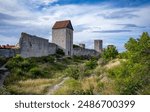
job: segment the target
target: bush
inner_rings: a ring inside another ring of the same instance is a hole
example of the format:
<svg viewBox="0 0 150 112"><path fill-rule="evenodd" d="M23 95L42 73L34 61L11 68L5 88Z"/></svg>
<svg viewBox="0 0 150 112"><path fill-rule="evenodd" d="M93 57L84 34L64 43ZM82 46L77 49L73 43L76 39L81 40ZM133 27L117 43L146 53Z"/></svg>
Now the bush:
<svg viewBox="0 0 150 112"><path fill-rule="evenodd" d="M63 50L58 48L56 51L56 54L63 56L65 55L64 51Z"/></svg>
<svg viewBox="0 0 150 112"><path fill-rule="evenodd" d="M36 68L31 68L29 72L30 72L31 76L31 77L35 78L39 77L43 75L41 70L39 68L35 67Z"/></svg>
<svg viewBox="0 0 150 112"><path fill-rule="evenodd" d="M33 61L35 62L44 63L54 63L55 59L54 56L44 56L40 57L33 57L29 59Z"/></svg>
<svg viewBox="0 0 150 112"><path fill-rule="evenodd" d="M72 66L68 67L65 71L65 74L70 77L74 78L75 80L79 79L80 73L79 68L78 70L78 66Z"/></svg>
<svg viewBox="0 0 150 112"><path fill-rule="evenodd" d="M150 74L148 66L142 65L138 63L125 62L123 63L118 67L113 68L108 71L109 72L109 76L115 80L116 90L119 93L117 94L122 94L131 95L140 94L144 93L145 87L145 86L149 85L150 81L148 77L149 77ZM144 91L141 91L142 90Z"/></svg>
<svg viewBox="0 0 150 112"><path fill-rule="evenodd" d="M0 56L0 67L7 62L7 59L3 57Z"/></svg>
<svg viewBox="0 0 150 112"><path fill-rule="evenodd" d="M90 58L87 56L78 56L74 55L73 58L73 60L79 62L77 61L86 60Z"/></svg>
<svg viewBox="0 0 150 112"><path fill-rule="evenodd" d="M128 59L130 55L129 52L126 51L126 52L119 53L118 58L123 59Z"/></svg>
<svg viewBox="0 0 150 112"><path fill-rule="evenodd" d="M24 60L20 55L16 55L16 56L10 59L9 60L6 65L7 68L11 70L12 69L19 67L20 67L21 62Z"/></svg>
<svg viewBox="0 0 150 112"><path fill-rule="evenodd" d="M109 46L106 47L108 48L105 48L102 54L102 58L106 60L111 60L117 57L118 53L118 52L115 46L113 45Z"/></svg>
<svg viewBox="0 0 150 112"><path fill-rule="evenodd" d="M15 72L16 69L19 69L25 72L27 72L32 68L36 66L35 61L34 63L31 59L27 58L22 58L21 56L17 55L17 56L10 59L9 60L6 65L6 66L9 70L13 70Z"/></svg>
<svg viewBox="0 0 150 112"><path fill-rule="evenodd" d="M76 80L80 79L80 80L84 78L85 77L87 77L91 75L92 73L92 71L88 69L87 68L84 64L80 64L82 65L75 65L77 66L74 65L70 66L65 70L65 74L70 77L74 78Z"/></svg>
<svg viewBox="0 0 150 112"><path fill-rule="evenodd" d="M85 66L89 69L94 69L97 65L97 60L92 59L88 61L85 63Z"/></svg>
<svg viewBox="0 0 150 112"><path fill-rule="evenodd" d="M6 88L4 88L0 87L0 95L9 95L11 93L8 92Z"/></svg>

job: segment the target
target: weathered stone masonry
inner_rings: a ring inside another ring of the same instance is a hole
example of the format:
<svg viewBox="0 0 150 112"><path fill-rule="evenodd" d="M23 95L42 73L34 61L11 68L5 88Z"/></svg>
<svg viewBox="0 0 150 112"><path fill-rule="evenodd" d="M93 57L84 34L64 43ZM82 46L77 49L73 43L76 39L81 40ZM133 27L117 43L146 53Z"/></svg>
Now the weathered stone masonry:
<svg viewBox="0 0 150 112"><path fill-rule="evenodd" d="M12 57L16 55L16 53L15 49L0 49L0 56L5 57L7 58Z"/></svg>
<svg viewBox="0 0 150 112"><path fill-rule="evenodd" d="M49 43L48 39L46 39L39 37L27 34L28 33L22 33L19 42L19 48L15 49L0 49L0 56L8 57L12 57L17 54L19 54L23 57L25 58L30 57L36 57L47 56L53 54L55 54L58 48L62 49L64 52L66 56L70 56L74 55L81 56L98 56L102 51L102 40L95 40L94 43L94 49L87 49L85 48L85 44L80 44L79 46L81 47L77 48L74 48L73 50L73 28L70 20L67 20L63 21L57 21L54 25L52 29L52 43Z"/></svg>
<svg viewBox="0 0 150 112"><path fill-rule="evenodd" d="M51 54L55 54L56 53L57 45L53 44L54 43L49 43L47 39L42 38L35 36L30 35L25 33L22 33L21 36L19 43L20 47L20 53L22 57L37 57L46 56Z"/></svg>
<svg viewBox="0 0 150 112"><path fill-rule="evenodd" d="M73 28L70 20L65 20L67 21L57 21L52 28L52 43L55 43L57 45L64 51L65 55L67 55L72 56L73 54Z"/></svg>

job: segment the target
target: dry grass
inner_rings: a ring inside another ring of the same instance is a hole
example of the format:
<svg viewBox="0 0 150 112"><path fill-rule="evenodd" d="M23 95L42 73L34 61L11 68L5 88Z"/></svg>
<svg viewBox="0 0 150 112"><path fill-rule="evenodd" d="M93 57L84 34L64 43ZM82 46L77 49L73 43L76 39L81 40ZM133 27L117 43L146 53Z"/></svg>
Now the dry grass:
<svg viewBox="0 0 150 112"><path fill-rule="evenodd" d="M71 79L66 80L62 86L53 93L56 95L72 95L74 91L76 91L81 90L81 86L80 82L74 79L69 78Z"/></svg>
<svg viewBox="0 0 150 112"><path fill-rule="evenodd" d="M48 88L49 87L57 83L59 79L31 79L24 81L20 81L14 85L8 87L11 92L11 93L16 94L45 94Z"/></svg>
<svg viewBox="0 0 150 112"><path fill-rule="evenodd" d="M114 67L120 65L120 61L117 59L115 60L110 61L107 65L104 66L108 69L109 69Z"/></svg>
<svg viewBox="0 0 150 112"><path fill-rule="evenodd" d="M106 65L104 67L108 69L118 66L121 64L121 61L127 61L124 59L115 59L111 61Z"/></svg>
<svg viewBox="0 0 150 112"><path fill-rule="evenodd" d="M115 88L117 86L115 86L113 81L109 81L111 82L104 82L103 84L103 88L101 88L101 94L106 95L116 95L117 94Z"/></svg>
<svg viewBox="0 0 150 112"><path fill-rule="evenodd" d="M81 81L81 85L82 89L86 91L87 90L91 90L91 88L94 94L98 94L99 92L99 84L98 86L99 78L96 76L92 76L90 77L85 78Z"/></svg>

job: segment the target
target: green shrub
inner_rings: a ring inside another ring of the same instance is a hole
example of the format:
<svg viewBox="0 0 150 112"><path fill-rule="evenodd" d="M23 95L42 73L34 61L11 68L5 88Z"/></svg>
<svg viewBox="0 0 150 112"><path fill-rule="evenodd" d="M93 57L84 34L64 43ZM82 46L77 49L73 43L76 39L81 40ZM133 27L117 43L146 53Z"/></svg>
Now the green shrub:
<svg viewBox="0 0 150 112"><path fill-rule="evenodd" d="M65 70L65 74L68 76L73 78L77 80L78 78L79 80L80 72L78 68L78 66L71 66L69 67Z"/></svg>
<svg viewBox="0 0 150 112"><path fill-rule="evenodd" d="M117 57L118 53L118 52L115 46L113 45L109 45L111 46L106 46L108 47L104 49L102 53L102 58L106 60L111 60Z"/></svg>
<svg viewBox="0 0 150 112"><path fill-rule="evenodd" d="M145 86L149 85L150 82L149 77L150 73L149 71L149 67L144 65L142 65L138 63L133 63L129 61L130 62L125 62L120 65L119 67L115 67L115 68L109 70L108 73L109 71L109 76L114 79L116 87L116 90L118 93L119 94L133 95L140 94L144 93L145 87ZM147 91L146 93L148 93ZM142 90L144 91L141 91Z"/></svg>
<svg viewBox="0 0 150 112"><path fill-rule="evenodd" d="M13 70L14 73L15 71L15 69L19 69L25 72L27 72L32 68L36 66L35 61L34 63L31 59L27 58L22 58L22 57L18 55L10 59L9 60L6 65L6 66L9 70Z"/></svg>
<svg viewBox="0 0 150 112"><path fill-rule="evenodd" d="M3 57L0 56L0 67L7 62L7 59Z"/></svg>
<svg viewBox="0 0 150 112"><path fill-rule="evenodd" d="M65 74L68 76L73 78L77 80L80 79L80 80L84 78L85 77L87 77L91 75L92 73L92 71L88 69L87 68L84 64L80 64L82 65L74 65L70 66L65 70Z"/></svg>
<svg viewBox="0 0 150 112"><path fill-rule="evenodd" d="M7 68L11 70L12 69L19 67L20 67L21 63L24 59L19 55L16 55L16 56L10 59L9 60L6 65Z"/></svg>
<svg viewBox="0 0 150 112"><path fill-rule="evenodd" d="M90 75L94 72L91 70L85 69L84 71L80 71L81 73L81 78L87 77L92 76Z"/></svg>
<svg viewBox="0 0 150 112"><path fill-rule="evenodd" d="M73 58L73 60L77 62L83 60L85 60L90 59L86 56L78 56L74 55Z"/></svg>
<svg viewBox="0 0 150 112"><path fill-rule="evenodd" d="M88 61L85 63L85 66L89 69L94 69L97 65L97 60L92 59Z"/></svg>
<svg viewBox="0 0 150 112"><path fill-rule="evenodd" d="M31 76L31 77L36 78L42 76L43 76L43 74L41 70L39 68L35 67L33 68L31 68L29 72L30 72Z"/></svg>
<svg viewBox="0 0 150 112"><path fill-rule="evenodd" d="M9 95L10 94L7 90L6 88L0 87L0 95Z"/></svg>
<svg viewBox="0 0 150 112"><path fill-rule="evenodd" d="M64 56L65 54L63 50L58 48L56 51L56 54Z"/></svg>
<svg viewBox="0 0 150 112"><path fill-rule="evenodd" d="M50 56L49 54L49 56L36 57L28 58L31 60L33 60L31 61L38 63L36 62L43 63L54 63L55 59L54 56Z"/></svg>

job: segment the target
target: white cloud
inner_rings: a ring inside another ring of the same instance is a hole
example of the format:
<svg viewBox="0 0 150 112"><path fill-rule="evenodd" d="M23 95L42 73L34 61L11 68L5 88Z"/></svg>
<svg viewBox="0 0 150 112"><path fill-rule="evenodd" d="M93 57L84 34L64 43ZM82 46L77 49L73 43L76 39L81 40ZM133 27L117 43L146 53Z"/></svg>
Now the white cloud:
<svg viewBox="0 0 150 112"><path fill-rule="evenodd" d="M37 1L42 2L46 5L47 5L51 3L57 2L59 0L39 0Z"/></svg>
<svg viewBox="0 0 150 112"><path fill-rule="evenodd" d="M104 44L109 43L115 44L121 48L122 48L124 42L130 37L136 37L142 33L142 31L147 31L147 28L150 24L149 19L150 21L150 15L147 14L150 8L149 6L144 7L124 8L111 8L111 6L105 5L71 5L52 5L48 7L49 6L39 9L35 9L32 7L43 5L47 5L59 1L57 0L25 0L21 2L19 1L21 0L7 0L3 1L0 1L0 13L3 13L16 17L16 19L11 19L3 21L8 24L14 25L14 29L10 29L12 30L12 36L14 37L17 35L13 35L13 30L17 31L16 25L19 25L20 27L24 27L23 30L26 31L33 33L36 35L42 36L47 38L51 37L51 29L56 20L60 20L69 19L71 20L75 30L74 35L74 42L77 43L83 42L87 42L91 41L92 44L94 39L102 39L104 40ZM93 33L93 31L107 31L107 32L111 30L129 30L121 25L117 25L119 24L134 24L140 26L148 26L146 27L140 28L133 27L133 28L130 27L129 29L134 31L132 32L109 33ZM0 37L0 40L3 40L3 44L5 35ZM19 29L18 30L18 35L21 33ZM91 45L86 46L91 48ZM18 42L15 38L16 43ZM7 30L6 28L6 32L7 34ZM16 37L17 39L20 37ZM0 41L1 45L2 41ZM4 27L3 30L5 30ZM29 4L27 3L30 2Z"/></svg>
<svg viewBox="0 0 150 112"><path fill-rule="evenodd" d="M1 35L0 35L0 45L4 45L8 44L11 45L15 45L17 41L18 43L19 41L17 40L19 39L14 36L9 36L9 37Z"/></svg>

